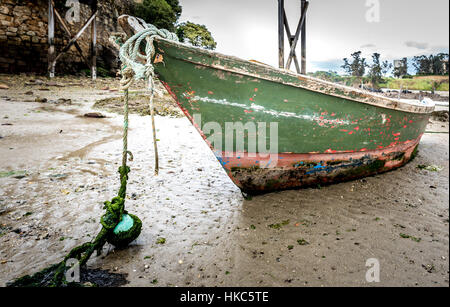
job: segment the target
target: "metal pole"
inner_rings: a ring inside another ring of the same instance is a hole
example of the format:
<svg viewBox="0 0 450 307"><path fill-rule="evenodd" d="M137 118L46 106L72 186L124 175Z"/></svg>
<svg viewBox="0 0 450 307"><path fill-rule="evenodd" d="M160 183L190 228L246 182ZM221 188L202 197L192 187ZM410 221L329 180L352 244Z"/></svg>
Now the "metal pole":
<svg viewBox="0 0 450 307"><path fill-rule="evenodd" d="M301 73L305 75L306 73L306 10L307 4L306 0L302 0L301 2L301 6L302 14L305 14L304 19L303 25L301 31Z"/></svg>
<svg viewBox="0 0 450 307"><path fill-rule="evenodd" d="M284 15L284 0L278 0L278 23L279 43L279 68L284 68L284 26L285 22Z"/></svg>
<svg viewBox="0 0 450 307"><path fill-rule="evenodd" d="M54 10L53 5L51 0L49 0L48 3L48 41L49 45L48 54L48 67L49 77L52 78L55 76L55 64L54 60L55 56L54 35L55 26L54 17Z"/></svg>

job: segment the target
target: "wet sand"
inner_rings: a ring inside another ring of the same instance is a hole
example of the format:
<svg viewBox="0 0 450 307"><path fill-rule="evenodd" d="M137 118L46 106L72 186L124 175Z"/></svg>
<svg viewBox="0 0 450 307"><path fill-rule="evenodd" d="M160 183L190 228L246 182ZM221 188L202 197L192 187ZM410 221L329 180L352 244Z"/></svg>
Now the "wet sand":
<svg viewBox="0 0 450 307"><path fill-rule="evenodd" d="M449 123L433 122L427 130L447 133L428 133L424 135L416 159L399 170L355 181L313 189L280 192L259 196L246 200L224 172L212 153L186 118L156 117L161 170L159 176L154 177L150 118L133 114L130 118L129 148L133 153L126 208L144 221L141 236L126 250L116 250L106 244L102 256L92 258L88 263L90 268L126 274L129 286L449 286ZM104 87L117 88L117 81L99 80L95 86L86 79L78 80L56 79L64 87L40 85L24 86L23 79L0 76L0 83L8 84L10 89L0 91L0 285L25 274L30 274L59 261L73 247L92 239L100 229L99 219L102 213L103 202L115 196L119 185L117 170L121 160L122 117L102 110L106 118L85 118L82 114L99 111L91 109L96 100L121 95ZM380 263L380 283L365 282L367 258L377 258ZM437 165L443 169L436 172L420 169L417 165ZM72 104L56 103L57 98L71 98ZM36 96L49 99L47 103L34 102ZM166 244L156 244L158 238L166 238Z"/></svg>

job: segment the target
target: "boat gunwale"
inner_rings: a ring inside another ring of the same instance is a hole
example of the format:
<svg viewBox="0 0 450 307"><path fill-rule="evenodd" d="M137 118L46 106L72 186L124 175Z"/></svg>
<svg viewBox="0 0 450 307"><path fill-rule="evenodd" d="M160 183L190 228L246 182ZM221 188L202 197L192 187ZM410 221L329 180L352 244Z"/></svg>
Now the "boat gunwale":
<svg viewBox="0 0 450 307"><path fill-rule="evenodd" d="M192 46L186 44L157 37L154 41L160 41L178 47L182 47L191 51L202 53L211 57L240 63L261 68L267 70L267 74L270 72L289 76L300 80L300 78L323 85L339 89L345 90L351 93L357 93L367 98L372 98L377 101L368 101L334 93L325 92L303 84L287 82L283 80L276 79L258 74L238 69L234 67L230 68L219 65L202 63L186 58L178 58L181 60L194 64L243 75L295 87L300 88L322 94L383 108L391 109L404 112L420 114L431 114L435 108L435 104L430 100L426 102L428 104L420 104L391 98L364 91L360 89L323 80L306 75L298 74L289 70L277 68L266 64L246 60L233 56L225 55L221 53Z"/></svg>
<svg viewBox="0 0 450 307"><path fill-rule="evenodd" d="M423 100L427 104L414 103L411 101L403 101L396 99L390 98L355 88L323 80L306 75L298 74L289 70L278 68L262 63L242 59L235 56L231 56L179 42L156 36L154 38L156 42L162 42L173 46L177 48L183 48L189 52L196 53L218 59L238 63L265 70L263 75L242 70L232 67L231 68L213 64L208 64L194 61L191 59L183 57L177 58L183 61L202 66L251 77L299 88L326 95L344 99L355 102L398 111L419 114L430 115L435 109L435 103L429 99ZM123 15L119 17L119 22L123 27L126 26L135 33L146 26L143 20L129 15ZM363 97L358 99L358 98L321 90L320 86L328 86L330 89L347 91L349 95L357 94ZM281 77L286 76L296 79L296 83L284 81ZM270 72L277 73L281 80L268 76ZM306 85L302 84L301 81L307 81Z"/></svg>

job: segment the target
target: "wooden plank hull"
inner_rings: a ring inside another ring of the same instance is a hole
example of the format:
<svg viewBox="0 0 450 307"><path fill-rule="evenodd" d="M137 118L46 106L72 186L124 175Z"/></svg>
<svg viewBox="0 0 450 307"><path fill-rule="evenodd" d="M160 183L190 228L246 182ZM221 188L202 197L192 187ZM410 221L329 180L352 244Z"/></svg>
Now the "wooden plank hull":
<svg viewBox="0 0 450 307"><path fill-rule="evenodd" d="M430 104L408 104L280 70L180 44L160 39L155 41L159 59L155 66L155 70L166 88L209 145L234 183L247 193L261 193L354 179L398 168L406 163L413 157L434 106ZM236 130L231 141L224 127L242 122L244 129ZM277 133L273 135L270 123L276 123ZM276 148L267 148L276 137ZM266 147L262 150L260 144L261 139ZM257 138L258 146L252 146ZM262 123L268 124L264 126L257 126Z"/></svg>

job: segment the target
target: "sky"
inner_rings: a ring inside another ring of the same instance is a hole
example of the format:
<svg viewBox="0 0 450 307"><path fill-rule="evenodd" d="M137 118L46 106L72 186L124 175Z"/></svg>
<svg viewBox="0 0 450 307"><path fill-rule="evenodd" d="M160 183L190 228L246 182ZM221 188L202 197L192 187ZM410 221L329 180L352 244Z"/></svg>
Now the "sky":
<svg viewBox="0 0 450 307"><path fill-rule="evenodd" d="M361 50L364 57L371 59L371 53L379 52L383 60L392 60L424 54L443 52L448 53L449 49L449 0L310 0L306 23L307 47L307 72L313 72L319 70L333 70L342 73L342 59L355 51ZM278 39L277 0L180 0L183 9L180 22L189 21L207 26L217 43L216 51L248 60L253 59L278 67ZM285 0L285 8L292 33L296 29L300 14L300 0ZM285 54L290 50L286 38ZM300 54L299 47L296 54Z"/></svg>

